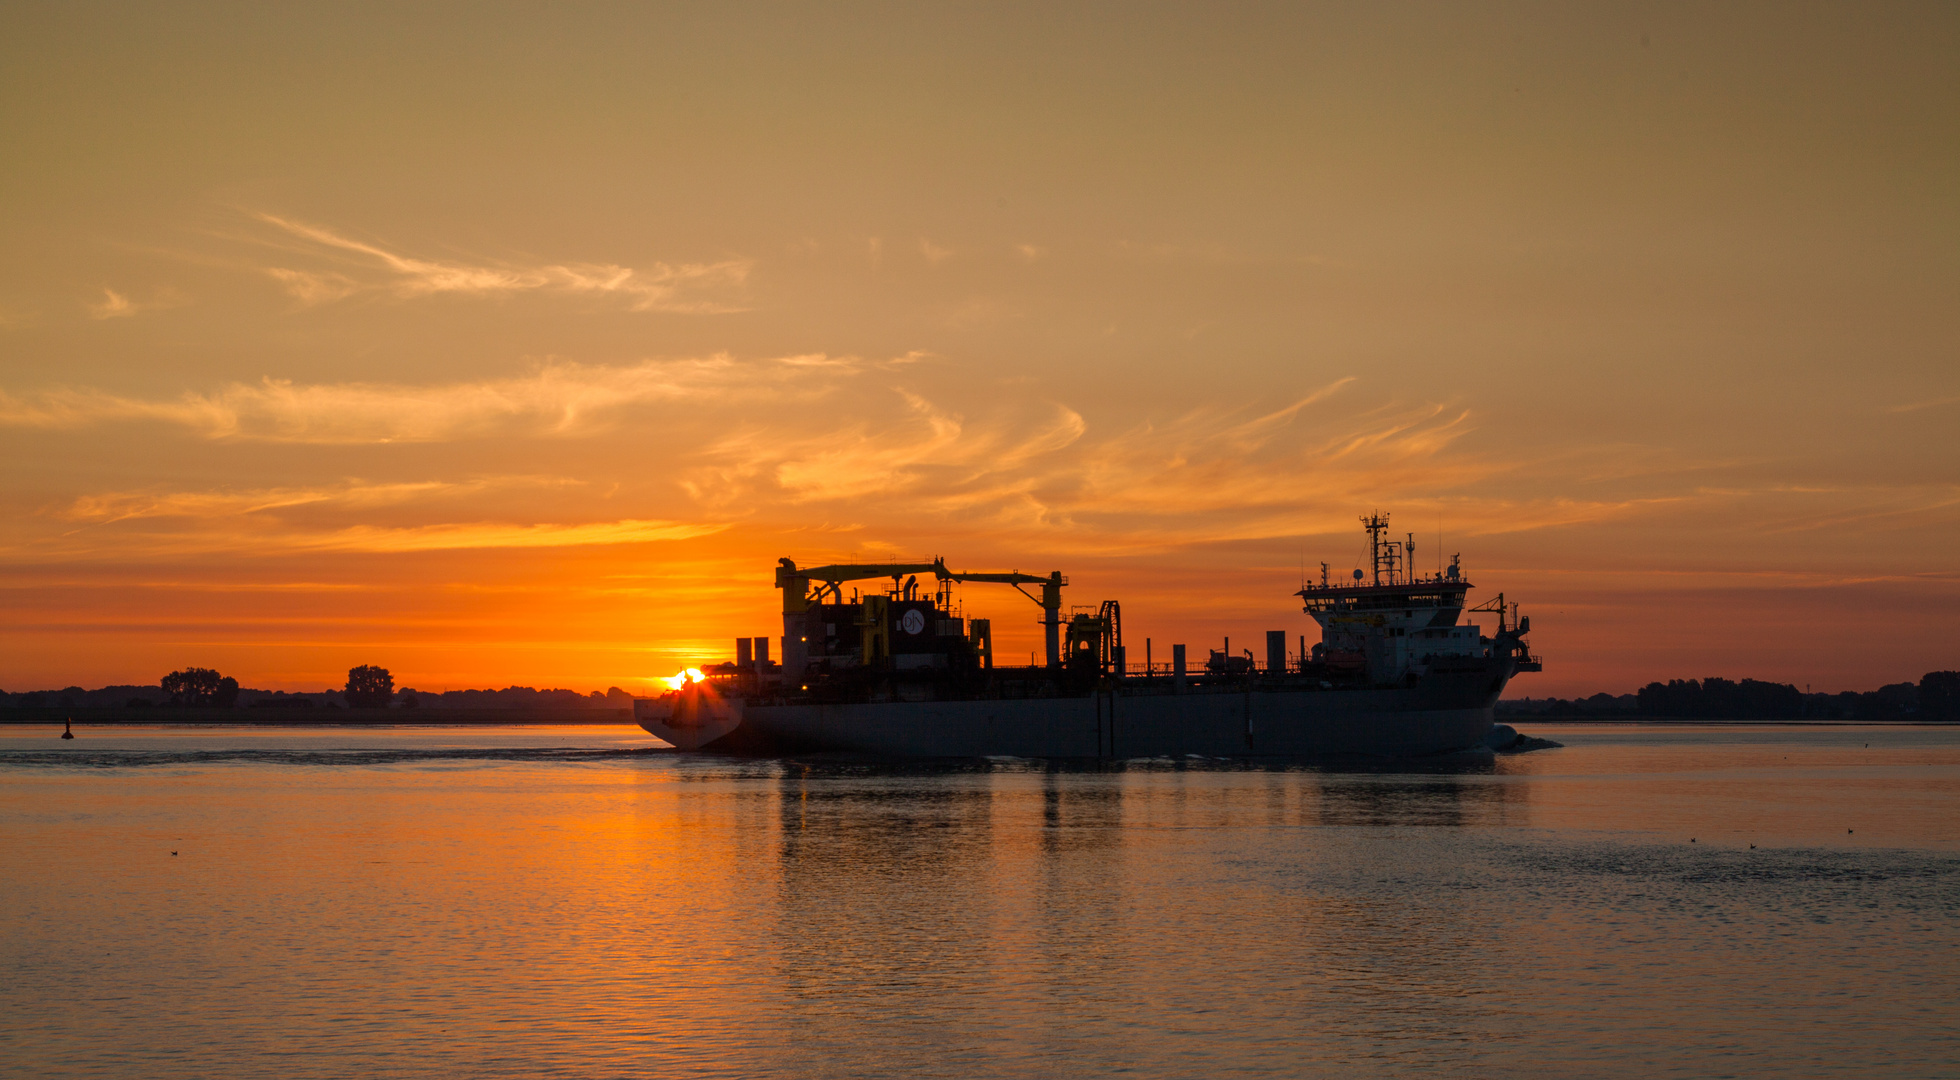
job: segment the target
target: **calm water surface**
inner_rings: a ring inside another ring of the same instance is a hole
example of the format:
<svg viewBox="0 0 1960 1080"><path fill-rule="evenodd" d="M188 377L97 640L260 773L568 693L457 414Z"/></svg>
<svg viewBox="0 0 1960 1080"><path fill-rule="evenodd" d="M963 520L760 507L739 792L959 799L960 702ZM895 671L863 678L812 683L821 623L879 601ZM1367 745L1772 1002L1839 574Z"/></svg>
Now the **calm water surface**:
<svg viewBox="0 0 1960 1080"><path fill-rule="evenodd" d="M1533 1076L1940 1076L1960 1067L1960 730L1936 728L1695 729L1534 727L1566 748L1427 772L1362 772L1157 760L1078 770L1008 760L933 768L726 762L671 754L632 728L84 729L66 744L45 729L0 730L0 1072L38 1077L1402 1075Z"/></svg>

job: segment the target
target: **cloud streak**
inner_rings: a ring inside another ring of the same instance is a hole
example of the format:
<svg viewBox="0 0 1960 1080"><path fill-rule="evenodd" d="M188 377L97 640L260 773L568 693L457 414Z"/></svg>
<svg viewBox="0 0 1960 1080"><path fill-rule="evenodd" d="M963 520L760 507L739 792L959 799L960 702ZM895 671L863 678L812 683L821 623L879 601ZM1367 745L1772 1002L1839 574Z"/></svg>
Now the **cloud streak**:
<svg viewBox="0 0 1960 1080"><path fill-rule="evenodd" d="M686 540L722 532L729 527L726 523L632 518L597 522L508 523L491 521L447 522L405 526L358 524L324 529L269 519L247 529L234 525L130 531L73 533L37 538L2 549L16 556L146 558L190 555L273 556L310 553L381 554L484 549L530 549L637 544Z"/></svg>
<svg viewBox="0 0 1960 1080"><path fill-rule="evenodd" d="M283 232L293 253L337 262L343 269L309 269L285 266L264 267L263 272L304 305L332 303L365 292L384 292L405 300L443 294L486 296L541 293L613 298L634 312L723 313L744 310L727 296L746 282L753 261L739 258L709 263L656 263L644 270L615 264L569 263L526 265L445 261L401 254L321 226L260 212L254 218Z"/></svg>
<svg viewBox="0 0 1960 1080"><path fill-rule="evenodd" d="M1622 488L1584 498L1544 483L1541 460L1526 464L1466 448L1477 428L1470 410L1447 403L1356 403L1357 379L1345 376L1298 395L1275 409L1208 405L1109 432L1066 404L958 391L887 389L881 399L840 395L834 404L856 403L850 412L830 409L752 424L707 444L681 484L707 508L764 522L852 522L854 544L953 531L1006 548L1107 554L1161 551L1197 544L1353 532L1356 507L1383 506L1431 523L1443 513L1454 536L1491 535L1604 521L1663 510L1674 500ZM968 412L949 408L948 399L972 404Z"/></svg>
<svg viewBox="0 0 1960 1080"><path fill-rule="evenodd" d="M1960 395L1956 395L1898 405L1888 408L1887 412L1895 414L1908 413L1951 405L1960 404Z"/></svg>
<svg viewBox="0 0 1960 1080"><path fill-rule="evenodd" d="M82 556L110 553L135 556L224 553L275 555L302 552L381 553L504 548L514 549L629 544L688 539L723 531L726 523L633 517L596 521L509 521L509 493L512 489L577 488L580 481L552 476L518 475L372 484L355 478L331 484L248 489L119 491L85 495L43 515L77 526L57 535L45 533L13 548L16 552Z"/></svg>
<svg viewBox="0 0 1960 1080"><path fill-rule="evenodd" d="M503 476L458 482L436 481L373 483L352 479L335 484L242 490L108 492L81 496L54 515L64 520L92 526L148 518L187 518L208 519L268 513L310 507L330 508L342 511L365 510L474 495L515 488L565 486L573 482L551 477L533 476Z"/></svg>
<svg viewBox="0 0 1960 1080"><path fill-rule="evenodd" d="M707 506L758 514L811 515L897 524L989 529L1025 542L1127 549L1347 529L1351 507L1388 499L1434 504L1452 499L1451 520L1462 528L1525 528L1522 522L1594 520L1630 509L1626 500L1508 502L1499 513L1474 513L1466 491L1507 471L1510 466L1460 452L1455 445L1474 429L1468 411L1442 404L1333 409L1333 401L1357 381L1351 377L1331 381L1281 406L1260 411L1204 406L1172 418L1099 434L1078 410L1050 401L1008 402L972 416L949 409L919 391L892 388L900 410L865 401L856 415L826 411L809 423L750 424L709 444L682 486ZM880 513L880 507L903 507L903 515Z"/></svg>
<svg viewBox="0 0 1960 1080"><path fill-rule="evenodd" d="M749 500L763 493L762 489L793 504L842 501L877 496L914 495L923 487L933 487L940 500L993 478L1010 474L1038 456L1063 449L1081 437L1087 426L1080 413L1053 402L1038 408L1031 424L1019 416L977 426L909 389L890 391L905 407L895 420L863 418L815 431L785 431L783 425L751 425L710 445L703 456L710 462L706 478L684 481L689 491L706 501Z"/></svg>
<svg viewBox="0 0 1960 1080"><path fill-rule="evenodd" d="M300 550L385 553L498 548L507 549L630 544L689 539L722 531L728 526L719 524L630 519L599 523L514 525L494 523L439 524L405 528L355 526L327 533L299 534L284 539L286 548Z"/></svg>
<svg viewBox="0 0 1960 1080"><path fill-rule="evenodd" d="M1013 382L992 384L917 353L882 361L812 354L751 361L715 356L611 366L550 362L518 376L444 384L303 384L267 379L157 401L68 388L0 399L0 424L45 428L140 422L176 425L206 439L331 445L454 443L486 438L571 438L657 426L664 449L643 467L674 484L652 504L611 512L633 522L708 519L799 529L820 521L862 525L861 541L953 527L1020 547L1139 551L1262 537L1350 531L1355 506L1397 508L1430 522L1441 511L1456 535L1514 532L1647 513L1671 499L1628 478L1579 493L1546 480L1546 459L1524 464L1474 449L1475 416L1461 405L1360 398L1361 381L1345 376L1259 406L1212 403L1118 427ZM364 521L354 531L295 530L294 514L309 522L363 508L423 503L482 491L484 482L380 484L344 482L243 491L106 493L78 498L54 515L85 529L138 519L181 522L150 529L160 536L199 518L230 517L248 534L262 516L281 520L266 535L307 535L319 550L404 550L500 535L518 546L548 545L587 534L540 526L450 526ZM609 480L615 467L609 450L597 472Z"/></svg>
<svg viewBox="0 0 1960 1080"><path fill-rule="evenodd" d="M414 385L363 382L303 384L268 377L257 383L232 382L209 392L188 392L171 399L140 399L88 388L57 388L22 396L0 390L0 426L69 430L104 423L155 422L181 426L207 438L325 444L426 443L513 433L567 437L603 429L619 410L636 405L706 399L728 404L787 397L802 400L822 395L839 379L915 361L913 354L883 364L820 354L741 362L725 355L611 366L549 361L526 375L472 382Z"/></svg>
<svg viewBox="0 0 1960 1080"><path fill-rule="evenodd" d="M144 312L167 309L181 306L188 301L180 294L171 289L159 289L149 301L136 301L113 289L104 288L104 299L89 306L90 317L96 320L104 320L130 317Z"/></svg>

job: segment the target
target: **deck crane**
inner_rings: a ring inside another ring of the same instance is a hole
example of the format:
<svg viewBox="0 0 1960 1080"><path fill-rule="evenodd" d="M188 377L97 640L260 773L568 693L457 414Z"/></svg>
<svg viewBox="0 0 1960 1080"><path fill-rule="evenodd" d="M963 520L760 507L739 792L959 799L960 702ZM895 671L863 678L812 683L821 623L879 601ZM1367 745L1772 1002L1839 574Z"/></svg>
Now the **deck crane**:
<svg viewBox="0 0 1960 1080"><path fill-rule="evenodd" d="M819 603L827 590L835 601L840 601L842 582L891 577L896 587L905 577L930 574L942 582L1009 584L1042 608L1047 667L1061 666L1060 627L1061 590L1068 582L1059 570L1045 576L1008 572L955 572L948 569L942 557L930 563L849 564L800 568L789 558L781 558L776 571L776 587L782 590L784 623L783 659L786 671L801 671L808 662L808 654L798 622L813 603ZM1023 589L1022 585L1041 584L1041 595L1037 597Z"/></svg>
<svg viewBox="0 0 1960 1080"><path fill-rule="evenodd" d="M1060 627L1061 590L1068 580L1057 570L1046 576L1023 574L1018 572L998 573L956 573L946 570L942 560L938 563L941 577L957 582L994 583L1011 585L1043 609L1044 640L1047 666L1052 668L1061 666ZM1022 588L1022 584L1040 584L1042 589L1041 597L1037 598Z"/></svg>

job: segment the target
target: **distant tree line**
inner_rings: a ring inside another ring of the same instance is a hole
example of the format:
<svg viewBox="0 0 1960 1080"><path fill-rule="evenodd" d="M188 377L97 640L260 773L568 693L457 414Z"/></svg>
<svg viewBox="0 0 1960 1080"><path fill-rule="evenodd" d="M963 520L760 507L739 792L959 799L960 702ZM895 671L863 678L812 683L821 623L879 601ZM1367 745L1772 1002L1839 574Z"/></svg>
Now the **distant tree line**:
<svg viewBox="0 0 1960 1080"><path fill-rule="evenodd" d="M39 708L172 707L281 709L419 707L484 709L565 708L630 708L634 695L617 687L586 693L565 689L538 689L526 686L433 693L404 688L397 691L388 668L363 664L349 670L345 686L339 691L307 692L267 691L240 687L236 679L207 668L189 667L172 672L150 686L116 685L90 690L78 687L10 694L0 690L0 707Z"/></svg>
<svg viewBox="0 0 1960 1080"><path fill-rule="evenodd" d="M614 686L603 693L596 691L586 694L566 689L536 689L526 686L511 686L500 690L490 689L451 690L438 695L423 695L440 703L441 707L472 708L565 707L590 706L631 707L633 694Z"/></svg>
<svg viewBox="0 0 1960 1080"><path fill-rule="evenodd" d="M1804 710L1806 696L1793 685L1745 679L1738 682L1716 677L1700 680L1671 680L1665 684L1654 682L1640 689L1636 695L1639 711L1644 715L1708 719L1762 719L1800 716Z"/></svg>
<svg viewBox="0 0 1960 1080"><path fill-rule="evenodd" d="M1960 721L1960 671L1929 672L1917 683L1896 683L1868 692L1805 693L1793 685L1746 679L1735 681L1718 677L1650 683L1633 694L1613 695L1602 693L1583 698L1520 699L1499 703L1504 714L1613 719L1772 720L1786 719L1927 720Z"/></svg>

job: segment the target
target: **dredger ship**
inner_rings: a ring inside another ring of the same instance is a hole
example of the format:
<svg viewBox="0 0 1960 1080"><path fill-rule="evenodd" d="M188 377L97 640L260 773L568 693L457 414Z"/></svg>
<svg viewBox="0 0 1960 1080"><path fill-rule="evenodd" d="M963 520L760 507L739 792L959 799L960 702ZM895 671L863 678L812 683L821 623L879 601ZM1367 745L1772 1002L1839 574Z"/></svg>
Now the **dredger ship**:
<svg viewBox="0 0 1960 1080"><path fill-rule="evenodd" d="M1112 600L1062 616L1065 575L953 571L942 558L928 562L801 567L782 558L774 576L783 606L780 662L770 660L769 637L736 638L736 659L685 672L672 693L635 702L640 726L681 750L760 756L831 753L900 757L1008 756L1033 758L1425 756L1479 746L1493 727L1493 706L1514 674L1542 670L1524 638L1530 623L1499 595L1468 611L1494 614L1492 632L1463 618L1470 589L1456 555L1446 569L1424 576L1412 572L1415 542L1385 539L1389 516L1377 513L1361 519L1369 535L1370 569L1333 582L1322 562L1319 581L1296 592L1321 639L1292 650L1288 630L1266 631L1263 654L1210 648L1202 665L1189 666L1184 645L1171 645L1168 663L1156 661L1150 640L1138 665L1124 643L1120 603ZM990 618L964 618L955 585L1005 584L1040 606L1046 663L996 666ZM845 585L883 581L873 589Z"/></svg>

